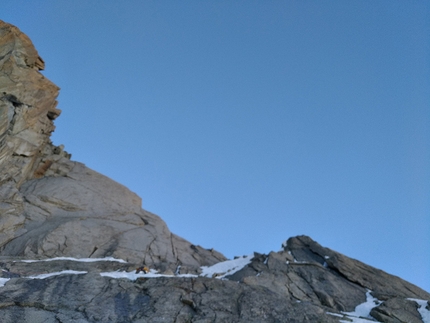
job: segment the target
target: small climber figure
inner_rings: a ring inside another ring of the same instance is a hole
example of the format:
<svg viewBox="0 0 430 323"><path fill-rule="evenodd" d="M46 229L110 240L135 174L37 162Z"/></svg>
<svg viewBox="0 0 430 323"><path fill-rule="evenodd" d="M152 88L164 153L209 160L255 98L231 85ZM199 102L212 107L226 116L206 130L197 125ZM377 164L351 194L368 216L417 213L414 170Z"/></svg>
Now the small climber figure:
<svg viewBox="0 0 430 323"><path fill-rule="evenodd" d="M136 271L135 273L137 274L141 272L143 272L145 274L149 272L151 270L146 266L142 266L137 268L136 267Z"/></svg>

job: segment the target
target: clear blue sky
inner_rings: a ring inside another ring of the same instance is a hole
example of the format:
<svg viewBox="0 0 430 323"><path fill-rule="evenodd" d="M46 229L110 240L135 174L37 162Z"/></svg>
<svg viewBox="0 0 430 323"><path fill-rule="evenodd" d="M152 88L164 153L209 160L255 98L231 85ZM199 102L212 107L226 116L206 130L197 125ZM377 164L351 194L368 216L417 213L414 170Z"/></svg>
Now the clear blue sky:
<svg viewBox="0 0 430 323"><path fill-rule="evenodd" d="M16 25L32 39L46 63L44 74L60 87L59 106L63 111L53 138L55 144L64 144L73 158L125 185L142 197L144 208L161 216L173 232L203 247L216 249L229 256L279 250L282 242L290 236L306 234L325 246L401 277L430 291L430 7L429 1L155 1L65 1L51 0L39 1L2 1L1 19Z"/></svg>

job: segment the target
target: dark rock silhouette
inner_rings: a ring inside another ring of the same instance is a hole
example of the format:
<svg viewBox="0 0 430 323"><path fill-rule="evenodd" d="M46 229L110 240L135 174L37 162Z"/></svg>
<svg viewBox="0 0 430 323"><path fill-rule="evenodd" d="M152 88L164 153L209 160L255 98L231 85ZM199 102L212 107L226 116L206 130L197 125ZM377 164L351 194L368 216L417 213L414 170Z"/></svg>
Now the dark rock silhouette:
<svg viewBox="0 0 430 323"><path fill-rule="evenodd" d="M324 247L306 236L290 238L280 251L229 261L219 252L192 244L170 232L161 218L142 209L140 198L123 186L71 159L63 146L53 146L49 136L55 128L53 122L60 114L56 99L59 89L41 74L44 64L30 40L14 26L0 21L0 318L0 322L350 322L422 322L429 308L430 294L406 281ZM362 310L361 304L367 304L367 312Z"/></svg>

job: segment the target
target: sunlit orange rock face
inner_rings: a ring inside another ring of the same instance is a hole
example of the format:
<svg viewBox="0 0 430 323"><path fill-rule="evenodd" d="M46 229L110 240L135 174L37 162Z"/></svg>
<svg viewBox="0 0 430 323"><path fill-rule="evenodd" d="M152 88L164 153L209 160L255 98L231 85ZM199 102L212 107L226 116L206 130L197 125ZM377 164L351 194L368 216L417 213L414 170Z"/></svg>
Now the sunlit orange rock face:
<svg viewBox="0 0 430 323"><path fill-rule="evenodd" d="M18 187L26 180L32 178L43 158L52 153L53 146L50 142L50 135L55 129L53 120L62 112L56 108L59 88L43 76L40 72L44 67L44 62L39 56L30 39L17 28L6 23L0 21L0 165L1 175L0 179L2 182L12 180Z"/></svg>

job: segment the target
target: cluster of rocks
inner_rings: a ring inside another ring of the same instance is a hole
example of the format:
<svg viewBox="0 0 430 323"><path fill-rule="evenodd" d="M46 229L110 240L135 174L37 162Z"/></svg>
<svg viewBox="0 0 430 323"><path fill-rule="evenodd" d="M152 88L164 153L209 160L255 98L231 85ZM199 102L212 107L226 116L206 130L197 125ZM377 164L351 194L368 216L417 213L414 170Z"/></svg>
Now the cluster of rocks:
<svg viewBox="0 0 430 323"><path fill-rule="evenodd" d="M235 273L202 277L202 266L211 266L227 260L222 254L212 249L205 249L171 233L161 218L141 208L141 199L123 186L71 159L63 146L54 146L49 137L55 128L53 122L60 112L56 107L59 88L40 74L45 65L30 40L15 27L0 20L0 315L0 322L254 322L345 322L353 320L348 313L367 300L369 293L380 301L363 320L385 322L423 322L422 309L414 299L430 301L430 294L401 279L323 247L306 236L290 238L281 251L254 255L251 262ZM157 277L143 275L135 279L106 277L103 272L132 272L143 265L165 275ZM66 259L32 262L23 261L29 259L47 260L55 257L98 258L96 262L82 262ZM124 261L109 261L107 256Z"/></svg>

